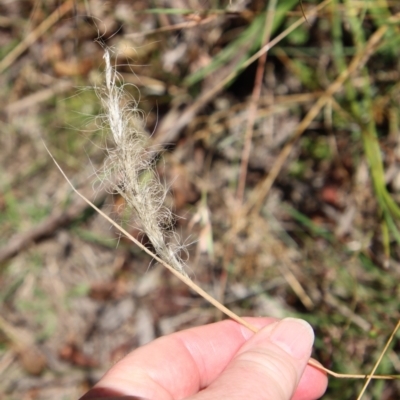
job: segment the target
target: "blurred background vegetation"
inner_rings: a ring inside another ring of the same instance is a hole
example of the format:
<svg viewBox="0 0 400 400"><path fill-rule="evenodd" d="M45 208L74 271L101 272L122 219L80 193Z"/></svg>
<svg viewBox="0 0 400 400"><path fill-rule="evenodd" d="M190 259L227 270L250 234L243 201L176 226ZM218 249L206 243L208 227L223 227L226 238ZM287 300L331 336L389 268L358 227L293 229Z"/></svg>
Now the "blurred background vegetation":
<svg viewBox="0 0 400 400"><path fill-rule="evenodd" d="M343 373L369 373L400 316L400 222L400 83L400 3L396 0L303 0L240 0L224 1L202 0L83 0L0 0L0 146L0 399L76 399L114 362L132 349L160 335L221 319L221 315L123 238L73 194L45 151L43 140L78 188L144 243L148 243L124 209L123 199L107 194L97 176L109 142L96 117L102 112L93 87L103 85L103 45L112 49L116 67L143 111L143 125L155 150L162 151L157 172L171 189L167 202L176 214L175 228L187 245L189 274L202 287L240 315L299 316L312 323L316 333L315 357L328 368ZM356 399L364 381L331 379L325 399ZM374 381L363 399L400 399L400 382ZM378 373L400 373L400 343L397 336L379 367ZM267 56L256 53L272 40Z"/></svg>

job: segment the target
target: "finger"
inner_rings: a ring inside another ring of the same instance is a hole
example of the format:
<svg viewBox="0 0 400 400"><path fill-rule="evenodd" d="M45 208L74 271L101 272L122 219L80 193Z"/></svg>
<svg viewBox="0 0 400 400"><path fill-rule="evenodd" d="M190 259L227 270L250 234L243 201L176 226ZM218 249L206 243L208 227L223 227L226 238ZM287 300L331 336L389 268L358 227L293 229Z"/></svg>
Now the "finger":
<svg viewBox="0 0 400 400"><path fill-rule="evenodd" d="M301 378L294 395L291 400L315 400L321 398L325 392L327 387L328 382L328 378L325 372L310 365L307 365Z"/></svg>
<svg viewBox="0 0 400 400"><path fill-rule="evenodd" d="M183 398L193 394L206 387L223 371L239 349L254 334L234 321L226 320L221 322L190 329L157 339L151 343L135 350L111 368L94 388L80 400L102 397L120 395L134 395L156 400ZM248 322L257 327L261 328L276 321L272 318L247 318Z"/></svg>
<svg viewBox="0 0 400 400"><path fill-rule="evenodd" d="M305 369L310 356L314 339L314 334L310 325L303 320L288 318L270 325L264 328L245 343L223 373L205 390L189 399L204 400L220 398L227 399L251 399L290 400L293 396Z"/></svg>
<svg viewBox="0 0 400 400"><path fill-rule="evenodd" d="M232 321L223 321L223 322L183 331L157 340L131 353L112 368L102 379L83 399L121 395L136 395L151 399L169 399L184 398L206 387L218 377L228 364L239 349L253 334L245 328ZM299 397L298 400L308 398L315 398L326 388L326 378L319 370L313 374L303 374L313 378L311 387L316 389L308 389L309 392L318 394L313 397ZM270 324L275 320L268 318L247 319L254 326L261 327ZM299 387L307 388L307 378L303 386L303 380ZM314 371L310 366L306 370ZM303 393L308 391L303 389Z"/></svg>

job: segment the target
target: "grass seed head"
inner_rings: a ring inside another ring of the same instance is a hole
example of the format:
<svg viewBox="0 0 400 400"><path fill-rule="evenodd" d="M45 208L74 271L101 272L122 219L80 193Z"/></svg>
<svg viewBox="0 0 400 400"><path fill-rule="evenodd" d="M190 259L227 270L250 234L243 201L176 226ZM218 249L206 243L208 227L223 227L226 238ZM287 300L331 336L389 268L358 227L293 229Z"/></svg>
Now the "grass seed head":
<svg viewBox="0 0 400 400"><path fill-rule="evenodd" d="M160 180L154 168L154 156L148 148L147 139L142 127L142 115L137 102L126 93L125 86L111 62L110 51L106 49L104 56L106 86L97 90L104 110L104 122L111 132L114 148L107 148L108 156L104 165L104 171L106 175L113 183L113 189L124 198L127 205L135 214L140 223L141 227L150 240L160 258L185 275L183 262L178 254L180 246L176 233L169 228L173 225L173 216L170 210L163 204L168 190Z"/></svg>

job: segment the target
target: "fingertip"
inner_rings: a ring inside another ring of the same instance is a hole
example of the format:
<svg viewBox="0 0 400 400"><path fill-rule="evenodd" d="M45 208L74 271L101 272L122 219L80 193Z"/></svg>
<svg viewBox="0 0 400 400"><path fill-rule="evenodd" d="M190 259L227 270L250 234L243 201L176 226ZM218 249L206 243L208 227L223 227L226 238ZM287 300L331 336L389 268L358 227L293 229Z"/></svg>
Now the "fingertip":
<svg viewBox="0 0 400 400"><path fill-rule="evenodd" d="M245 343L227 368L220 377L213 382L208 389L210 398L216 398L223 393L232 393L232 382L235 382L235 392L236 398L250 398L245 396L251 393L254 398L261 398L279 400L289 399L293 396L309 359L314 339L314 334L310 325L304 321L290 318L271 324L263 328Z"/></svg>
<svg viewBox="0 0 400 400"><path fill-rule="evenodd" d="M269 327L270 331L269 336L271 341L282 349L292 357L297 360L296 364L301 377L293 398L295 400L310 400L320 398L326 390L328 381L326 373L320 369L311 365L305 365L309 361L315 337L314 332L310 324L304 320L292 318L287 318L280 321L273 326ZM268 336L268 327L266 328Z"/></svg>
<svg viewBox="0 0 400 400"><path fill-rule="evenodd" d="M265 328L260 333L260 340L263 335L267 339L279 347L292 357L299 360L307 361L310 356L314 339L314 333L312 327L304 320L293 318L286 318Z"/></svg>
<svg viewBox="0 0 400 400"><path fill-rule="evenodd" d="M307 365L301 378L298 386L292 400L315 400L321 398L325 392L327 388L328 382L328 378L327 374L323 371L311 365Z"/></svg>

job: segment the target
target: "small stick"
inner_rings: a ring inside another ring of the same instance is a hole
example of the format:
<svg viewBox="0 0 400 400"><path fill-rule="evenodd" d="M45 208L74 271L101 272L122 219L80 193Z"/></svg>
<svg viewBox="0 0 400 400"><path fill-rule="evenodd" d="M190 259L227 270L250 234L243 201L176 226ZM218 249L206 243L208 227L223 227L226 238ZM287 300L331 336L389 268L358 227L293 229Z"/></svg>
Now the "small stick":
<svg viewBox="0 0 400 400"><path fill-rule="evenodd" d="M211 296L189 278L168 264L146 247L131 235L103 212L76 189L55 159L46 145L44 141L42 141L45 148L52 160L74 192L118 230L145 252L175 275L177 278L187 285L198 294L230 318L249 329L252 332L256 333L260 330L237 315ZM318 369L323 371L332 376L338 378L350 378L363 379L367 378L374 379L400 379L400 375L373 375L351 374L339 374L324 367L314 359L310 358L308 364Z"/></svg>

